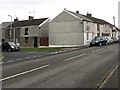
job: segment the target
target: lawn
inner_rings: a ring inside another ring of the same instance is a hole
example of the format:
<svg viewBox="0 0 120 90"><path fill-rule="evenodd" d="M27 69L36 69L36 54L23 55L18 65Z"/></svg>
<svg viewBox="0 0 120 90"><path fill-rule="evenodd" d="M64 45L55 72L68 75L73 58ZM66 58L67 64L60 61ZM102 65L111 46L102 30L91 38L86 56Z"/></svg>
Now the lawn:
<svg viewBox="0 0 120 90"><path fill-rule="evenodd" d="M64 48L21 48L20 51L27 52L34 52L47 51L53 51L58 50L62 50Z"/></svg>

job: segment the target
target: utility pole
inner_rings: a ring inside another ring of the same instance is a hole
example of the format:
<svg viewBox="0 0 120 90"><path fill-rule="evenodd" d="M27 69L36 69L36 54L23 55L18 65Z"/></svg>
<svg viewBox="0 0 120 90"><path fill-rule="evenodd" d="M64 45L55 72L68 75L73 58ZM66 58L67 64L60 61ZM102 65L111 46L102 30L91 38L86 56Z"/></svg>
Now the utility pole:
<svg viewBox="0 0 120 90"><path fill-rule="evenodd" d="M7 15L11 18L11 29L9 31L10 39L11 41L12 35L12 16L11 15Z"/></svg>

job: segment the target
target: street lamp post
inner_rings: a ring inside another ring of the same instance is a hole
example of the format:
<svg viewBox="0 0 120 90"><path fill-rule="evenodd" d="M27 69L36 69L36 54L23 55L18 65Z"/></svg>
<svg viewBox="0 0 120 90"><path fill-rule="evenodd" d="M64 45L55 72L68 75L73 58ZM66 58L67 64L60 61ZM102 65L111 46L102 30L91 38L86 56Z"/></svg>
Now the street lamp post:
<svg viewBox="0 0 120 90"><path fill-rule="evenodd" d="M7 15L11 18L11 28L9 32L10 37L10 41L12 37L12 16L11 15Z"/></svg>

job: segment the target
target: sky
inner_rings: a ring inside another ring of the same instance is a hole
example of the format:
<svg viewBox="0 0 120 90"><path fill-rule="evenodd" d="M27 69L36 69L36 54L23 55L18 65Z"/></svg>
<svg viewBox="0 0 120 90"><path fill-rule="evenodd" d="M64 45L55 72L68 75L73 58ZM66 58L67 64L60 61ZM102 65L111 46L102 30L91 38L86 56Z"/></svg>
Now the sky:
<svg viewBox="0 0 120 90"><path fill-rule="evenodd" d="M117 27L118 25L118 3L120 0L0 0L0 23L5 22L10 22L11 20L11 18L7 15L11 15L13 20L14 20L14 18L18 17L19 20L27 20L29 15L34 16L35 19L39 18L43 18L50 17L48 18L52 19L64 10L65 7L68 10L75 12L78 10L80 14L82 14L86 15L87 13L88 12L92 14L92 16L98 18L103 19L113 24L113 16L115 16L115 23Z"/></svg>

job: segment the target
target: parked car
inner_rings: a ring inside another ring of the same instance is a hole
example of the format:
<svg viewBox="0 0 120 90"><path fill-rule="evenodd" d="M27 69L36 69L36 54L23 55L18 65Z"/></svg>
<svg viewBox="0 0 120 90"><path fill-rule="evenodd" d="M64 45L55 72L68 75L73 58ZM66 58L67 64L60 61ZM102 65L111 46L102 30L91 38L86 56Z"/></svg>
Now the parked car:
<svg viewBox="0 0 120 90"><path fill-rule="evenodd" d="M15 51L19 51L20 49L20 47L13 42L3 42L2 45L2 51L7 51L8 52Z"/></svg>
<svg viewBox="0 0 120 90"><path fill-rule="evenodd" d="M120 38L118 38L117 42L120 43Z"/></svg>
<svg viewBox="0 0 120 90"><path fill-rule="evenodd" d="M99 37L94 37L90 43L90 46L99 45L99 46L106 45L107 44L107 40L102 36L97 36Z"/></svg>
<svg viewBox="0 0 120 90"><path fill-rule="evenodd" d="M109 36L103 36L107 41L108 44L110 44L114 43L113 38Z"/></svg>
<svg viewBox="0 0 120 90"><path fill-rule="evenodd" d="M114 37L112 37L114 43L118 43L118 40Z"/></svg>

